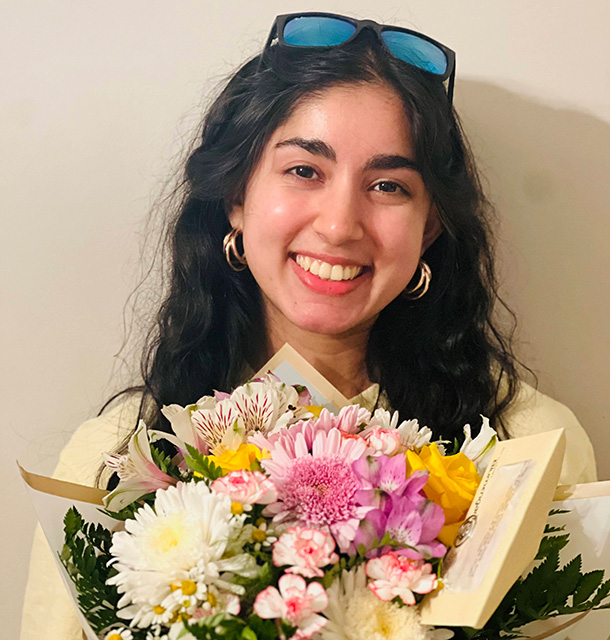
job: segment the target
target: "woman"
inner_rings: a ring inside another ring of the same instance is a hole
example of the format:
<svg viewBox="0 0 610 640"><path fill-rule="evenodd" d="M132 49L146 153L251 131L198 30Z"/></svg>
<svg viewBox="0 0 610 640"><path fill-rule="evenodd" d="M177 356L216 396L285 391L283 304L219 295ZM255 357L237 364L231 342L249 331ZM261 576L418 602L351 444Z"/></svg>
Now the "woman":
<svg viewBox="0 0 610 640"><path fill-rule="evenodd" d="M91 483L103 451L113 449L142 416L150 426L166 428L159 408L168 403L187 404L216 389L229 390L244 381L287 341L347 396L367 406L388 406L431 427L437 436L458 437L466 423L480 424L480 414L488 415L500 435L512 437L559 427L567 428L568 450L562 474L563 483L595 479L591 444L570 411L519 382L509 340L491 315L498 298L489 228L490 208L482 193L474 164L451 104L454 69L453 52L420 34L328 14L278 16L263 53L238 70L205 117L201 141L187 162L183 201L168 229L172 253L170 285L143 358L143 386L122 404L80 428L62 455L57 475L76 482ZM78 624L67 604L47 597L56 577L43 542L34 549L22 638L78 638Z"/></svg>

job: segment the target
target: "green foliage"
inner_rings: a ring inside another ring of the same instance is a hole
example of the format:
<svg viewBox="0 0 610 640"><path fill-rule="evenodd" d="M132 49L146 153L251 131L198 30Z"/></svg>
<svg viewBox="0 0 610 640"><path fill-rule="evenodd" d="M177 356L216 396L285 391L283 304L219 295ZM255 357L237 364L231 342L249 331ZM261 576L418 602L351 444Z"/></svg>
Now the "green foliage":
<svg viewBox="0 0 610 640"><path fill-rule="evenodd" d="M155 464L161 471L178 480L183 480L182 475L179 468L172 460L171 456L165 454L159 449L155 445L151 444L150 447L151 455Z"/></svg>
<svg viewBox="0 0 610 640"><path fill-rule="evenodd" d="M106 580L117 572L114 568L107 566L111 557L109 550L112 542L111 533L100 525L85 523L80 513L73 506L67 513L64 520L65 541L60 558L76 588L79 607L96 633L100 633L108 626L120 622L116 615L119 596L116 587L106 585Z"/></svg>
<svg viewBox="0 0 610 640"><path fill-rule="evenodd" d="M190 633L198 640L278 640L278 628L273 620L264 620L255 615L250 616L248 623L239 618L225 614L219 614L209 618L205 618L192 623L186 622L183 635ZM293 636L294 630L286 625L281 625L282 632L286 638Z"/></svg>
<svg viewBox="0 0 610 640"><path fill-rule="evenodd" d="M209 481L215 480L223 475L222 469L206 456L205 456L195 448L187 444L186 443L187 450L189 455L185 455L185 461L191 470L199 474Z"/></svg>
<svg viewBox="0 0 610 640"><path fill-rule="evenodd" d="M185 622L185 628L184 635L190 632L197 640L275 640L279 637L278 628L272 620L264 620L253 614L249 617L248 622L234 616L226 614L219 614L208 618L204 618L192 623ZM284 637L289 638L294 634L295 629L281 623L280 627Z"/></svg>
<svg viewBox="0 0 610 640"><path fill-rule="evenodd" d="M188 631L198 640L241 640L250 640L245 636L241 635L246 626L245 622L234 616L221 613L216 615L201 619L194 623L190 624L186 620L184 624L185 630L182 635L187 635Z"/></svg>
<svg viewBox="0 0 610 640"><path fill-rule="evenodd" d="M564 614L576 614L596 608L609 608L610 604L602 604L610 592L610 580L604 581L604 570L597 570L586 573L581 573L582 560L580 554L561 567L559 553L568 543L569 535L548 535L549 532L562 531L563 527L547 527L547 533L541 541L536 558L540 563L524 578L520 578L509 591L484 628L480 630L462 628L456 634L456 639L479 640L515 639L525 637L518 632L520 627L536 620L542 620ZM549 515L567 512L556 510Z"/></svg>
<svg viewBox="0 0 610 640"><path fill-rule="evenodd" d="M343 571L347 569L347 563L345 557L340 557L339 561L335 564L329 569L325 571L324 575L321 581L324 588L327 590L334 581Z"/></svg>
<svg viewBox="0 0 610 640"><path fill-rule="evenodd" d="M116 512L105 509L100 510L110 517L118 521L123 521L134 518L136 512L145 504L154 505L155 493L148 493L122 509Z"/></svg>
<svg viewBox="0 0 610 640"><path fill-rule="evenodd" d="M550 556L554 552L558 552L568 544L569 538L568 534L563 535L555 536L544 536L541 541L535 560L542 560Z"/></svg>
<svg viewBox="0 0 610 640"><path fill-rule="evenodd" d="M248 578L236 575L232 577L232 582L244 587L246 593L240 598L241 610L241 614L246 616L252 613L252 609L256 595L272 584L276 584L283 571L274 565L270 558L269 554L267 554L268 560L259 567L259 571L256 577L252 578Z"/></svg>
<svg viewBox="0 0 610 640"><path fill-rule="evenodd" d="M254 614L249 618L249 626L251 630L255 635L258 640L275 640L277 637L277 628L272 620L258 618L260 617Z"/></svg>

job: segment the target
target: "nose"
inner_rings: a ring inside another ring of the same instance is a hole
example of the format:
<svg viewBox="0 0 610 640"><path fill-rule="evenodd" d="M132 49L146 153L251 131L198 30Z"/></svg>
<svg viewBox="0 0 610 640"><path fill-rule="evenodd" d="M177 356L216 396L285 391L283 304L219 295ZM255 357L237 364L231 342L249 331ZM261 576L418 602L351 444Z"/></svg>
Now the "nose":
<svg viewBox="0 0 610 640"><path fill-rule="evenodd" d="M355 189L349 188L336 188L331 195L329 189L319 204L319 208L312 224L314 231L329 244L336 246L361 240L364 236L365 232L363 224L364 204Z"/></svg>

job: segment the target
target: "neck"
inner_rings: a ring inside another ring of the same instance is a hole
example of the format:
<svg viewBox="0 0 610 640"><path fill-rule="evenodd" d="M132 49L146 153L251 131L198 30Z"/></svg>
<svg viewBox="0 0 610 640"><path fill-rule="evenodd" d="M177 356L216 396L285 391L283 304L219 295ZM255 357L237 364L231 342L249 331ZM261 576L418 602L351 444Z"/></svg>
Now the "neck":
<svg viewBox="0 0 610 640"><path fill-rule="evenodd" d="M369 387L371 383L366 370L366 350L370 331L373 321L365 326L352 329L342 334L328 335L313 333L302 329L292 324L283 317L276 317L276 314L268 313L265 318L266 334L266 344L259 363L260 367L287 342L295 349L347 398L357 395Z"/></svg>

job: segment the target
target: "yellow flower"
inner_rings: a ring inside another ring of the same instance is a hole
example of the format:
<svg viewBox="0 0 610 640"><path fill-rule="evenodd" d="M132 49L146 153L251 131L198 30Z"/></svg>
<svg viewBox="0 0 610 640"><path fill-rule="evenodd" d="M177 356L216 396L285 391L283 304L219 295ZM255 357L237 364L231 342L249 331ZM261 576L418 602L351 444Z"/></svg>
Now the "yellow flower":
<svg viewBox="0 0 610 640"><path fill-rule="evenodd" d="M267 451L262 451L254 445L250 444L241 444L237 450L224 450L221 454L208 456L210 460L220 467L225 474L237 470L250 470L253 462L261 459L271 457Z"/></svg>
<svg viewBox="0 0 610 640"><path fill-rule="evenodd" d="M321 412L324 407L323 406L313 405L309 405L305 406L306 410L314 415L314 417L318 418L319 417Z"/></svg>
<svg viewBox="0 0 610 640"><path fill-rule="evenodd" d="M406 452L408 474L422 470L428 471L430 475L424 489L426 496L433 502L441 507L445 514L445 525L437 538L447 545L452 545L459 529L473 500L481 480L474 464L469 458L462 453L448 456L442 456L436 444L425 445L418 454L410 450Z"/></svg>

